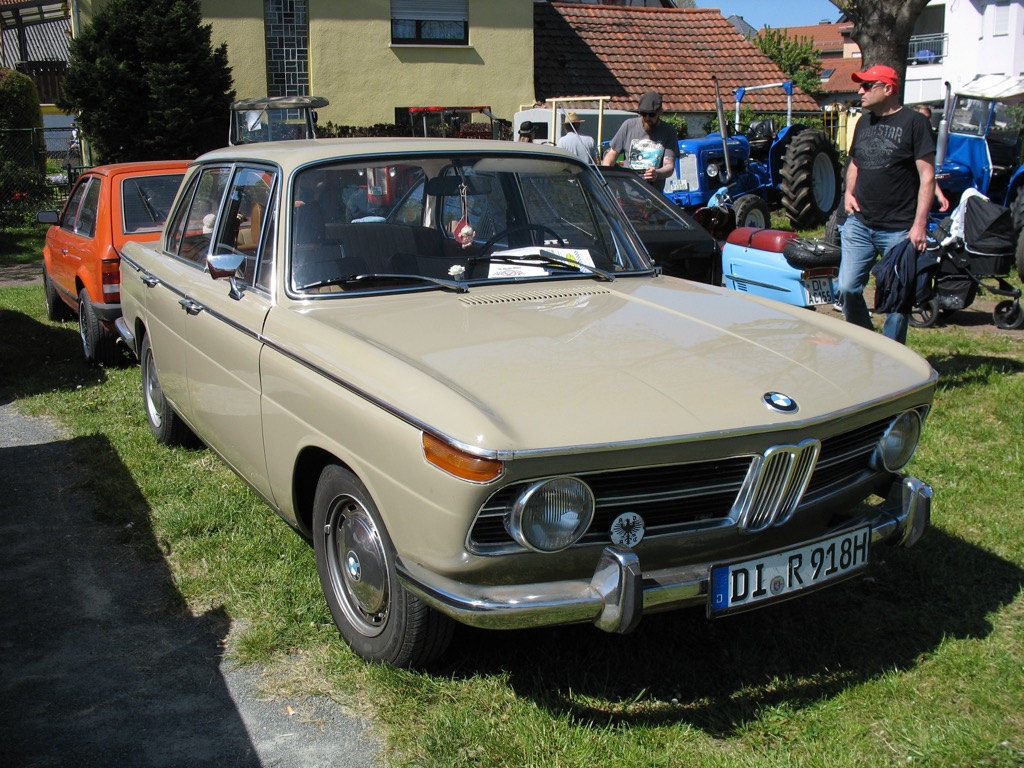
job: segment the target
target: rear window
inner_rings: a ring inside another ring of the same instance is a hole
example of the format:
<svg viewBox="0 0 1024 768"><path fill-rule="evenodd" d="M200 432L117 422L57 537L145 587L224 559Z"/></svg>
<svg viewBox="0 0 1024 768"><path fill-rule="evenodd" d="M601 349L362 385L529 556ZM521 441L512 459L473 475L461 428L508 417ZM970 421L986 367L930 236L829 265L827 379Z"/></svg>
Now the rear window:
<svg viewBox="0 0 1024 768"><path fill-rule="evenodd" d="M121 185L123 228L124 233L128 234L160 231L165 223L169 210L184 174L178 173L135 177L124 179Z"/></svg>

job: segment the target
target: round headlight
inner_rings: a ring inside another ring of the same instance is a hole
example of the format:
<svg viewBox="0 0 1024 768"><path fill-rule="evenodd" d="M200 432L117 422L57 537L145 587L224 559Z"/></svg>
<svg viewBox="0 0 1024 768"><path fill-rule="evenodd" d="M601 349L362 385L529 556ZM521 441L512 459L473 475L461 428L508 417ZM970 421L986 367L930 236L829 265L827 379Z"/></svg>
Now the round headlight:
<svg viewBox="0 0 1024 768"><path fill-rule="evenodd" d="M529 549L540 552L557 552L570 546L580 539L588 528L593 518L595 503L593 493L587 484L575 478L561 477L532 483L516 501L509 514L507 525L509 532L518 543Z"/></svg>
<svg viewBox="0 0 1024 768"><path fill-rule="evenodd" d="M715 163L710 163L706 169L706 173L708 177L713 179L718 177L720 172L719 168Z"/></svg>
<svg viewBox="0 0 1024 768"><path fill-rule="evenodd" d="M917 411L908 411L899 415L890 425L881 439L876 450L873 463L876 469L882 469L892 472L898 471L906 465L915 453L921 435L921 418Z"/></svg>

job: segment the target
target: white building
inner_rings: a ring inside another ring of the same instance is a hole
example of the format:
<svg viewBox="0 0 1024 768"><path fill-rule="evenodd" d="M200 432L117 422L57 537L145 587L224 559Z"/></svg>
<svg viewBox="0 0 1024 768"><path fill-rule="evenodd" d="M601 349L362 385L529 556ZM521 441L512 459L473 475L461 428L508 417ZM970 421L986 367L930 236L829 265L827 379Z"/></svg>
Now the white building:
<svg viewBox="0 0 1024 768"><path fill-rule="evenodd" d="M932 0L919 17L910 45L905 88L905 103L941 100L945 96L944 83L949 81L954 91L977 75L990 74L1024 76L1024 0Z"/></svg>

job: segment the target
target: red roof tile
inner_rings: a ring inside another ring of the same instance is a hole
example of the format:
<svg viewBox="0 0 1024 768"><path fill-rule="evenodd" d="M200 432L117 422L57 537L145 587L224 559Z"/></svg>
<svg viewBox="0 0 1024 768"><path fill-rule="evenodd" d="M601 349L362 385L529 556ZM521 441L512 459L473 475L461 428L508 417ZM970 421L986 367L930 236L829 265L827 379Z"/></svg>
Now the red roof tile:
<svg viewBox="0 0 1024 768"><path fill-rule="evenodd" d="M833 59L822 61L823 73L832 69L832 73L827 81L822 83L822 88L826 93L849 94L857 94L858 86L851 77L854 72L862 71L864 64L863 58Z"/></svg>
<svg viewBox="0 0 1024 768"><path fill-rule="evenodd" d="M826 54L843 51L844 43L848 41L842 32L850 33L854 26L852 22L843 22L832 24L821 24L805 26L781 27L777 29L788 38L799 40L803 38L810 38L815 48Z"/></svg>
<svg viewBox="0 0 1024 768"><path fill-rule="evenodd" d="M710 112L715 109L714 76L718 77L727 112L734 104L734 88L781 82L786 79L780 69L752 43L744 39L717 9L668 9L551 2L535 4L535 88L537 99L587 95L612 97L608 107L634 110L641 94L649 90L661 91L667 112ZM786 95L781 88L747 92L743 104L759 111L785 111ZM795 111L818 111L814 100L795 87L792 102Z"/></svg>

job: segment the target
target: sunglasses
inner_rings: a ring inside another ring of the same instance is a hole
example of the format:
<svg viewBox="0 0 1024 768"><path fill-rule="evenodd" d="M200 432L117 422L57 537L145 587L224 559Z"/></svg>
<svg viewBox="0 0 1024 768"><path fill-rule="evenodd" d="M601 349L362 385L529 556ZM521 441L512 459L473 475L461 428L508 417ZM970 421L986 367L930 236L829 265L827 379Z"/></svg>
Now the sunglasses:
<svg viewBox="0 0 1024 768"><path fill-rule="evenodd" d="M859 90L869 91L873 89L877 86L882 86L887 85L879 81L875 81L871 82L862 82L859 86Z"/></svg>
<svg viewBox="0 0 1024 768"><path fill-rule="evenodd" d="M638 114L643 117L650 118L657 116L659 113L656 111L652 112L639 112Z"/></svg>

